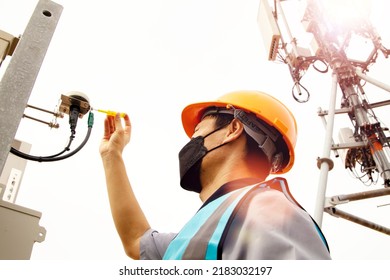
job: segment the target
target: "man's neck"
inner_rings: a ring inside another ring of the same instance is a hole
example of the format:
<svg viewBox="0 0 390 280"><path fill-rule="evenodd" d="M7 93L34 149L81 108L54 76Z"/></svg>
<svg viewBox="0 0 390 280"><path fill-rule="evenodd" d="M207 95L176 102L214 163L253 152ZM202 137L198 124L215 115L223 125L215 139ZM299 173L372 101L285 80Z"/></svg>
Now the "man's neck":
<svg viewBox="0 0 390 280"><path fill-rule="evenodd" d="M208 176L209 180L202 182L202 190L200 193L200 198L203 203L217 190L223 185L227 183L238 179L247 178L255 178L259 177L259 172L255 172L246 165L242 164L238 164L233 168L225 168L227 169L222 168L215 176Z"/></svg>

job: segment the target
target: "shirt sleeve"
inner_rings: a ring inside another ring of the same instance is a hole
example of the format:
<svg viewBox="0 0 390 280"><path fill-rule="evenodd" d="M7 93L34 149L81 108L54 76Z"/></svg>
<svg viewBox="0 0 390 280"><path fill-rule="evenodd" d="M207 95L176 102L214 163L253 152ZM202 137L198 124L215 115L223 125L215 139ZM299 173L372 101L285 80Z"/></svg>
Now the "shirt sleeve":
<svg viewBox="0 0 390 280"><path fill-rule="evenodd" d="M330 259L329 253L314 223L308 213L288 200L281 192L270 189L258 189L241 204L235 216L233 217L222 248L222 259L226 259L231 260L236 259L269 260L310 259L315 260L326 259Z"/></svg>
<svg viewBox="0 0 390 280"><path fill-rule="evenodd" d="M168 246L172 240L176 235L175 233L159 233L157 230L150 229L141 237L140 248L140 260L162 260L162 256L163 257Z"/></svg>

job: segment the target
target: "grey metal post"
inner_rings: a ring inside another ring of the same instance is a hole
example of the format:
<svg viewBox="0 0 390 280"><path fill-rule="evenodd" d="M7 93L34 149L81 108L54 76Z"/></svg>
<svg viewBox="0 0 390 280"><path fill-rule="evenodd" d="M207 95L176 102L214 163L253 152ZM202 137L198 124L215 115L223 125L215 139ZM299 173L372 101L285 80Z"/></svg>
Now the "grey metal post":
<svg viewBox="0 0 390 280"><path fill-rule="evenodd" d="M9 152L28 101L51 40L63 9L64 8L60 5L48 0L40 0L37 5L16 48L11 60L0 82L0 175L4 167L5 162Z"/></svg>
<svg viewBox="0 0 390 280"><path fill-rule="evenodd" d="M335 112L337 91L338 80L338 76L335 69L332 74L332 83L328 115L329 119L327 123L327 127L326 132L324 143L322 158L318 159L318 165L320 169L320 175L317 195L316 206L315 205L314 219L321 228L322 222L325 203L326 192L328 173L333 167L333 163L330 158L331 151L333 138L332 138L334 123Z"/></svg>

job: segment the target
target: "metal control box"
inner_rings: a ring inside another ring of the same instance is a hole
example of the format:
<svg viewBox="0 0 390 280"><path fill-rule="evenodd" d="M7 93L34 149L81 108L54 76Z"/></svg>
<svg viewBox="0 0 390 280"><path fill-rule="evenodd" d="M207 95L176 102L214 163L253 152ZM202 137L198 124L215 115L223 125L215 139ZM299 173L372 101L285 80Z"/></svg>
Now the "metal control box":
<svg viewBox="0 0 390 280"><path fill-rule="evenodd" d="M34 243L44 241L46 234L46 229L38 225L41 217L41 213L37 211L30 209L4 201L0 201L0 259L5 260L28 260L31 256Z"/></svg>

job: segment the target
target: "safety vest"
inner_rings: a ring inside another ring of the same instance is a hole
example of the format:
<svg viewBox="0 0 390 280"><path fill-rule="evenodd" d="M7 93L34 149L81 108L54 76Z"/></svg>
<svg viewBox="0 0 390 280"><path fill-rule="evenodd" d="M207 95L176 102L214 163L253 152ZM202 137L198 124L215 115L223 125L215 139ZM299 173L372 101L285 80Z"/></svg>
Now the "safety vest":
<svg viewBox="0 0 390 280"><path fill-rule="evenodd" d="M244 197L257 188L271 188L283 192L287 199L299 207L304 210L292 196L288 188L286 180L282 178L274 178L274 179L239 189L226 194L211 202L199 210L170 243L163 257L164 260L214 260L221 259L222 252L219 246L225 230L228 226L230 217L238 208L239 203L244 200ZM314 220L312 219L326 247L329 249L324 236Z"/></svg>

